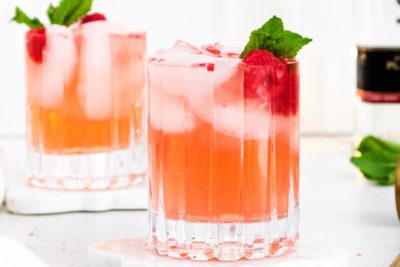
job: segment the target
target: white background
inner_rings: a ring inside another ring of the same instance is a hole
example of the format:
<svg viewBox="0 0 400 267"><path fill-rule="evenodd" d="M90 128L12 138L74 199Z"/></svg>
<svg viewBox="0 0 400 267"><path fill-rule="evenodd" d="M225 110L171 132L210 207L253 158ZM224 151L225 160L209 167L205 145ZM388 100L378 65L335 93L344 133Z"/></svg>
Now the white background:
<svg viewBox="0 0 400 267"><path fill-rule="evenodd" d="M94 10L104 12L110 20L136 28L146 29L148 33L148 50L150 55L156 48L169 47L177 38L197 44L219 41L228 45L243 46L246 42L249 32L262 24L274 14L283 18L287 28L314 39L313 43L301 51L299 58L301 62L301 125L303 133L350 133L353 129L353 106L355 99L355 62L356 52L353 34L354 17L351 0L229 0L96 0ZM24 104L25 98L23 56L23 33L26 27L9 23L17 4L30 14L44 18L48 0L1 0L0 8L0 135L23 135L25 130L25 115ZM392 2L384 8L400 15L400 9L395 0L375 0L375 2Z"/></svg>

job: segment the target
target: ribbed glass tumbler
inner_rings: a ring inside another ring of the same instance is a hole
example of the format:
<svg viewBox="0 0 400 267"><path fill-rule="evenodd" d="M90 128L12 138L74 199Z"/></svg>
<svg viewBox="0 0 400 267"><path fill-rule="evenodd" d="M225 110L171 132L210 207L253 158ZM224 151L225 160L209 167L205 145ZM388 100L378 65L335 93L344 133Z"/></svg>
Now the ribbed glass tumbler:
<svg viewBox="0 0 400 267"><path fill-rule="evenodd" d="M228 61L217 59L211 63L191 64L171 62L152 57L149 61L149 133L149 170L151 202L150 207L150 225L149 244L159 254L179 258L189 258L195 260L205 260L216 259L224 261L238 260L242 258L251 259L280 255L293 248L298 237L299 140L299 80L298 63L294 61L283 61L284 68L279 70L271 66L252 66L242 63L233 65Z"/></svg>
<svg viewBox="0 0 400 267"><path fill-rule="evenodd" d="M104 189L125 187L142 179L146 168L145 157L145 133L143 114L144 103L146 38L145 33L117 32L110 32L109 25L103 22L79 25L75 30L51 26L41 32L28 32L26 36L27 112L27 131L28 177L29 183L37 187L73 190ZM38 55L33 54L30 44L39 40L45 45Z"/></svg>

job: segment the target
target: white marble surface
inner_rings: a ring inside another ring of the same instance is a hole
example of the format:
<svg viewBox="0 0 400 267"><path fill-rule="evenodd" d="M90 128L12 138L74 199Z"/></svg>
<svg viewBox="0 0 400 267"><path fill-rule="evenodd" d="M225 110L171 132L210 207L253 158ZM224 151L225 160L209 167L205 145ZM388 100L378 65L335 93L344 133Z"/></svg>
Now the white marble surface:
<svg viewBox="0 0 400 267"><path fill-rule="evenodd" d="M0 167L3 166L6 178L6 185L4 185L4 179L2 167L0 170L0 203L5 196L5 206L8 211L19 214L45 214L69 212L80 211L96 211L140 209L146 209L148 197L145 183L127 188L114 190L88 191L71 191L38 189L27 185L24 172L25 160L25 150L23 138L15 138L13 139L0 139Z"/></svg>
<svg viewBox="0 0 400 267"><path fill-rule="evenodd" d="M395 207L393 187L377 187L358 177L348 160L351 150L349 138L312 138L308 137L302 139L301 172L301 238L311 240L313 245L330 246L335 247L348 253L350 267L376 267L389 266L391 262L400 252L400 224L397 218ZM145 238L147 230L147 214L143 211L122 211L91 213L75 213L52 215L33 216L13 215L1 210L0 215L0 236L4 236L14 238L27 246L35 254L50 266L61 267L81 267L88 266L88 246L98 240L108 240ZM18 156L14 153L15 149L11 142L5 153L5 172L7 179L12 179L13 175L19 172L20 164L17 160Z"/></svg>
<svg viewBox="0 0 400 267"><path fill-rule="evenodd" d="M281 267L348 267L348 253L343 249L333 247L319 244L317 242L300 240L295 250L282 256L273 258L268 258L256 260L244 260L233 262L220 262L216 261L206 262L198 262L187 260L180 260L159 256L145 246L145 240L135 239L127 239L123 240L99 241L90 246L89 251L89 262L90 266L103 267L199 267L250 267L260 266Z"/></svg>
<svg viewBox="0 0 400 267"><path fill-rule="evenodd" d="M34 267L49 267L26 247L19 242L13 239L2 237L0 237L0 249L1 253L0 262L0 266L5 267L21 267L25 266Z"/></svg>
<svg viewBox="0 0 400 267"><path fill-rule="evenodd" d="M7 211L19 214L47 214L80 211L91 211L126 210L134 209L135 210L147 209L147 188L144 184L122 189L98 191L68 191L37 189L22 183L18 183L7 187L5 203Z"/></svg>

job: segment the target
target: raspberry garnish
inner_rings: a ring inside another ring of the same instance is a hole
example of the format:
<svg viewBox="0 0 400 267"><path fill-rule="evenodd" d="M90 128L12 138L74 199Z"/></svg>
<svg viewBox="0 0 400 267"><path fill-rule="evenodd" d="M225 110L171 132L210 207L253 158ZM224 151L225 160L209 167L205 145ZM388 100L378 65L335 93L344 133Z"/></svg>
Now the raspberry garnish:
<svg viewBox="0 0 400 267"><path fill-rule="evenodd" d="M278 58L271 52L267 50L259 49L255 50L253 50L248 53L243 60L246 64L256 66L272 66L272 67L280 69L281 68L285 68L285 62Z"/></svg>
<svg viewBox="0 0 400 267"><path fill-rule="evenodd" d="M91 13L93 14L89 14L83 17L81 21L82 24L91 22L96 21L103 21L107 20L105 16L103 14L99 13Z"/></svg>
<svg viewBox="0 0 400 267"><path fill-rule="evenodd" d="M244 94L246 98L257 98L267 102L269 104L271 112L285 115L296 114L298 111L298 97L299 77L297 65L296 63L288 64L286 60L277 58L273 53L267 50L253 50L247 54L243 60L244 63L246 63L244 73Z"/></svg>
<svg viewBox="0 0 400 267"><path fill-rule="evenodd" d="M43 50L46 45L46 29L43 27L44 28L32 29L27 33L26 44L28 53L34 62L38 63L42 63L43 59Z"/></svg>
<svg viewBox="0 0 400 267"><path fill-rule="evenodd" d="M284 86L286 75L286 62L278 58L270 51L258 49L260 50L253 50L246 55L243 61L246 65L244 75L244 90L245 97L256 98L269 99L271 94L278 95Z"/></svg>

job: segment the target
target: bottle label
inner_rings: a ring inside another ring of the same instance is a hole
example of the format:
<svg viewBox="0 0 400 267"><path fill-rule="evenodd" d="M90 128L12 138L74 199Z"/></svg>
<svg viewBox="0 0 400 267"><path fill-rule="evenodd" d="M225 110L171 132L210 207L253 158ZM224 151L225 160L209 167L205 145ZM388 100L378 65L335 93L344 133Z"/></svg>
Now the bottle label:
<svg viewBox="0 0 400 267"><path fill-rule="evenodd" d="M357 87L362 90L374 92L387 93L396 93L400 92L400 48L372 48L358 47L357 66Z"/></svg>

